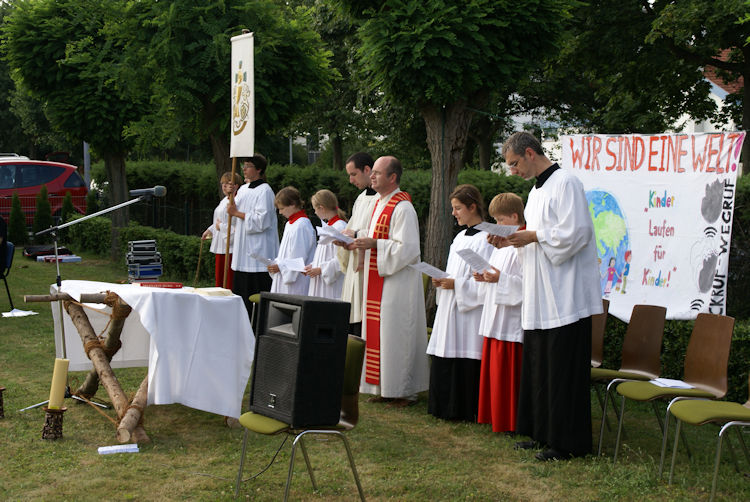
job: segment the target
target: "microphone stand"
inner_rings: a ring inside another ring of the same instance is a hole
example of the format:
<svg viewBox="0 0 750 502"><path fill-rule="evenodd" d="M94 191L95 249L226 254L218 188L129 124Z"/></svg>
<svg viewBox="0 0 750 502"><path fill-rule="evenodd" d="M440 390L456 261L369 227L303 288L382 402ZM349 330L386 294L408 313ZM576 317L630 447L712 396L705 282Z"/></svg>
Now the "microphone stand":
<svg viewBox="0 0 750 502"><path fill-rule="evenodd" d="M47 229L37 232L36 236L51 234L54 242L54 246L56 270L56 293L61 293L61 283L60 264L58 250L58 231L73 225L84 221L128 206L142 201L151 200L154 195L148 194L144 194L136 198L83 217L60 225L52 226ZM62 358L67 359L64 320L62 302L58 300L61 337ZM64 397L78 400L85 403L87 401L70 393L70 386L66 384ZM24 411L46 405L50 401L46 400L19 410L19 412ZM108 409L108 406L94 401L89 401L93 404L102 408Z"/></svg>

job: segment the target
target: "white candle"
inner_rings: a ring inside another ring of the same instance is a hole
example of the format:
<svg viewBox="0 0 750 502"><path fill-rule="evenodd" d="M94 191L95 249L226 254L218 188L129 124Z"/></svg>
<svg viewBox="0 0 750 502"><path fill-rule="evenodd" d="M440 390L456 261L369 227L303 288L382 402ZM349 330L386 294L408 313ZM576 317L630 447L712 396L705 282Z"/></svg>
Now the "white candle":
<svg viewBox="0 0 750 502"><path fill-rule="evenodd" d="M49 409L59 409L62 407L67 381L67 374L69 363L69 359L64 359L56 358L54 366L51 388L48 406Z"/></svg>

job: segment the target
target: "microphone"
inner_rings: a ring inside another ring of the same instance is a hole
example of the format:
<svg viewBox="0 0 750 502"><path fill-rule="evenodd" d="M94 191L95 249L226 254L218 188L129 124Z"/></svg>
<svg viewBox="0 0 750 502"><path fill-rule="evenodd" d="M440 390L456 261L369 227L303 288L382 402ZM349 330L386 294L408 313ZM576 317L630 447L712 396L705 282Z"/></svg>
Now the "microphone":
<svg viewBox="0 0 750 502"><path fill-rule="evenodd" d="M130 190L128 194L132 197L164 197L166 194L166 187L158 185L152 188L140 189Z"/></svg>

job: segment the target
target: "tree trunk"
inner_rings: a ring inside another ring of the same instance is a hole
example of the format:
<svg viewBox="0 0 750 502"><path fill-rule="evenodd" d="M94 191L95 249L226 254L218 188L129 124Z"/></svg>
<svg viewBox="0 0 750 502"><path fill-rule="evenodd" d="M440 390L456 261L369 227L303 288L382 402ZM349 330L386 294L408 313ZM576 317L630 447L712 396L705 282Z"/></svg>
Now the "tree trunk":
<svg viewBox="0 0 750 502"><path fill-rule="evenodd" d="M465 101L459 101L443 107L427 105L420 110L425 123L427 135L427 143L431 154L432 170L431 192L429 214L425 234L423 260L439 268L445 267L452 238L451 231L451 208L449 196L455 187L462 156L468 136L468 131L474 112L468 109ZM435 306L434 288L430 287L427 303L428 319L433 318Z"/></svg>
<svg viewBox="0 0 750 502"><path fill-rule="evenodd" d="M460 162L459 171L465 168L467 164L470 164L473 159L476 148L476 137L469 133L462 155Z"/></svg>
<svg viewBox="0 0 750 502"><path fill-rule="evenodd" d="M126 167L124 154L111 153L104 155L105 168L109 184L109 189L112 205L120 204L127 201L129 196L126 174ZM119 259L119 229L128 225L129 215L128 207L124 207L110 213L112 222L111 233L111 241L110 255L113 260Z"/></svg>
<svg viewBox="0 0 750 502"><path fill-rule="evenodd" d="M224 172L231 171L231 160L229 154L230 150L228 141L215 134L210 134L209 137L215 163L217 179L218 181L220 179Z"/></svg>
<svg viewBox="0 0 750 502"><path fill-rule="evenodd" d="M342 140L340 134L334 133L331 138L333 152L333 166L334 170L339 171L343 171L345 167L344 165L343 152Z"/></svg>

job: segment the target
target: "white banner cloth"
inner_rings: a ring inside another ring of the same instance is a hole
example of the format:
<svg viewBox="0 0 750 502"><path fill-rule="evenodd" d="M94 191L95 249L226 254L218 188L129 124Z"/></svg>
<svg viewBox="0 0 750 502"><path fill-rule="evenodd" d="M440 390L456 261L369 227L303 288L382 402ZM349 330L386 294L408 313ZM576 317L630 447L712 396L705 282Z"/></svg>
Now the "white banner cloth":
<svg viewBox="0 0 750 502"><path fill-rule="evenodd" d="M561 137L563 151L561 167L570 170L583 182L595 230L603 297L610 300L609 312L627 322L635 304L661 305L667 308L667 319L693 320L699 312L725 314L729 254L738 164L745 132L642 135L574 135Z"/></svg>
<svg viewBox="0 0 750 502"><path fill-rule="evenodd" d="M133 308L123 330L121 351L127 351L130 344L143 344L141 329L151 338L148 347L148 404L168 404L179 403L192 408L236 418L240 416L242 399L248 381L255 348L255 340L245 307L239 296L207 296L194 293L191 288L175 289L143 287L135 284L122 285L89 281L62 281L62 291L77 299L83 293L114 292ZM80 355L87 361L79 335L72 324L66 330L66 346L72 370ZM92 313L88 315L94 325L95 319L102 317ZM53 304L53 313L58 310Z"/></svg>
<svg viewBox="0 0 750 502"><path fill-rule="evenodd" d="M254 156L254 43L253 34L249 33L231 38L232 49L231 60L231 121L230 158Z"/></svg>

